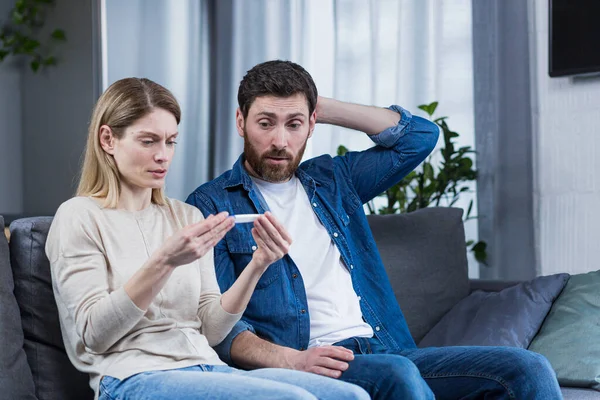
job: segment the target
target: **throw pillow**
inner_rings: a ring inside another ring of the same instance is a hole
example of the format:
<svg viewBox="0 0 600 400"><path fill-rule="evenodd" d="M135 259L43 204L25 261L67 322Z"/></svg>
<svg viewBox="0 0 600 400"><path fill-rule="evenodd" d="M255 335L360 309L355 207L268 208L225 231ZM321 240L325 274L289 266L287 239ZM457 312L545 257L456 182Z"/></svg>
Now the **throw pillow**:
<svg viewBox="0 0 600 400"><path fill-rule="evenodd" d="M424 338L419 344L419 347L462 346L505 346L527 348L541 326L554 301L561 292L569 278L569 274L558 274L554 275L539 277L527 282L523 282L498 292L491 292L475 291L457 304L442 319Z"/></svg>
<svg viewBox="0 0 600 400"><path fill-rule="evenodd" d="M583 274L573 275L566 286L563 292L554 304L539 332L530 345L529 349L545 356L549 361L556 372L560 384L564 386L587 387L600 390L600 324L600 271Z"/></svg>

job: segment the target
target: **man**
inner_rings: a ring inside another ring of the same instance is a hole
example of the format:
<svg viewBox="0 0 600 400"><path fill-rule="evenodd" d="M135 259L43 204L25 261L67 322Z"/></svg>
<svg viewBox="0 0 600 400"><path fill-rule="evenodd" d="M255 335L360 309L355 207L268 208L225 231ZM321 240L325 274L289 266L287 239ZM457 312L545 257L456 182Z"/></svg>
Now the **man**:
<svg viewBox="0 0 600 400"><path fill-rule="evenodd" d="M534 399L561 399L556 377L543 356L520 349L488 347L462 347L417 349L392 291L367 222L362 205L399 181L426 158L435 146L439 133L436 125L397 106L387 109L351 104L320 97L311 76L300 65L283 61L270 61L253 67L243 79L238 90L237 131L244 139L244 152L230 171L197 189L188 197L187 202L200 208L205 215L226 211L232 214L264 214L252 224L237 224L215 248L215 265L221 290L227 290L247 264L267 253L278 258L261 277L243 318L217 350L225 361L243 368L278 367L302 370L337 378L360 385L375 399L489 398ZM317 122L332 124L365 132L377 145L370 149L333 158L325 155L299 163ZM268 234L269 241L255 240L255 231Z"/></svg>

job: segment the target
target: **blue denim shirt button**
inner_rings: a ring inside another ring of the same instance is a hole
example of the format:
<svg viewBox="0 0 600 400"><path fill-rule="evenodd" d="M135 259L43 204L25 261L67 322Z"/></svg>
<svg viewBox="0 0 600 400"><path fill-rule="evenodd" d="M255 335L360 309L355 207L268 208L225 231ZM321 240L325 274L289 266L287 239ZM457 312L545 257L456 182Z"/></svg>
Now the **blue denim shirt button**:
<svg viewBox="0 0 600 400"><path fill-rule="evenodd" d="M338 233L334 232L336 233L333 233L333 235L336 239L338 237Z"/></svg>
<svg viewBox="0 0 600 400"><path fill-rule="evenodd" d="M317 207L317 203L315 202L313 202L312 205L313 207Z"/></svg>
<svg viewBox="0 0 600 400"><path fill-rule="evenodd" d="M351 263L350 268L350 269L354 269L354 267Z"/></svg>
<svg viewBox="0 0 600 400"><path fill-rule="evenodd" d="M378 326L376 326L375 329L376 331L380 331L380 327Z"/></svg>
<svg viewBox="0 0 600 400"><path fill-rule="evenodd" d="M250 248L254 251L257 249L257 246L254 245Z"/></svg>
<svg viewBox="0 0 600 400"><path fill-rule="evenodd" d="M304 310L303 308L300 312L302 313L300 314L305 314L306 312L305 308Z"/></svg>

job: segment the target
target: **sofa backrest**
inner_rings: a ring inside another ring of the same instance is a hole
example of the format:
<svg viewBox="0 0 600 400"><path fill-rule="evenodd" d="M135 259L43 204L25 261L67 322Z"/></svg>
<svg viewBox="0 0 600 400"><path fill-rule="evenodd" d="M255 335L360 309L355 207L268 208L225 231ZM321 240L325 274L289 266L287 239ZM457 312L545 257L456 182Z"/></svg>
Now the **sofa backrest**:
<svg viewBox="0 0 600 400"><path fill-rule="evenodd" d="M0 397L8 399L36 399L33 378L27 362L26 354L23 348L24 340L18 303L15 299L13 277L9 257L9 247L6 237L3 232L0 236ZM4 229L4 219L0 215L0 226Z"/></svg>
<svg viewBox="0 0 600 400"><path fill-rule="evenodd" d="M52 219L51 217L36 217L17 220L10 225L10 252L14 283L14 294L20 308L24 338L24 347L35 385L36 395L39 400L76 400L93 399L94 395L89 386L89 376L74 369L66 354L61 334L57 308L52 288L49 262L45 253L46 238Z"/></svg>
<svg viewBox="0 0 600 400"><path fill-rule="evenodd" d="M463 209L442 207L423 209L404 214L382 215L371 215L367 217L397 300L403 312L414 340L417 344L433 326L459 301L469 294L469 285L464 228L462 218Z"/></svg>

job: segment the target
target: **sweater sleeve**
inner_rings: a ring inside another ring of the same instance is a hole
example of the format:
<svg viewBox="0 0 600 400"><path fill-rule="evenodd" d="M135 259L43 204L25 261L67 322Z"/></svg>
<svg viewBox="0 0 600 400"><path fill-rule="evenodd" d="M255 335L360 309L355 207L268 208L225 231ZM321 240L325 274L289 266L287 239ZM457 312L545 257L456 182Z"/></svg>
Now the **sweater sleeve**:
<svg viewBox="0 0 600 400"><path fill-rule="evenodd" d="M222 342L232 329L235 324L239 321L243 313L231 314L224 310L221 304L221 293L216 279L213 250L211 249L200 261L201 291L198 312L199 317L202 323L201 329L201 333L205 335L210 345L215 346Z"/></svg>
<svg viewBox="0 0 600 400"><path fill-rule="evenodd" d="M107 265L97 221L90 210L80 209L67 202L60 207L53 221L46 244L46 252L50 261L53 287L56 300L63 305L67 313L62 319L65 329L74 329L90 352L98 354L105 352L131 330L143 317L145 312L137 307L122 287L109 293Z"/></svg>

